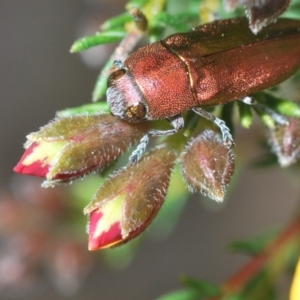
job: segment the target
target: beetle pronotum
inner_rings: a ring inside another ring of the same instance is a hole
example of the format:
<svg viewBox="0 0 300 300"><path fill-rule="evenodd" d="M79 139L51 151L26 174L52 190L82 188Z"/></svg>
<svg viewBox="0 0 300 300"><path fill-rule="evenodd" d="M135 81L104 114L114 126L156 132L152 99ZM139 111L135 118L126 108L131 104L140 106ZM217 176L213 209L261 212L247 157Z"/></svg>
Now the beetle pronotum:
<svg viewBox="0 0 300 300"><path fill-rule="evenodd" d="M224 142L231 145L233 140L229 130L224 122L201 108L209 106L224 104L244 97L250 94L273 86L283 81L292 75L300 66L300 20L281 19L264 29L256 35L251 32L246 19L241 18L217 21L195 28L191 32L174 34L161 41L142 47L128 57L123 64L117 63L118 69L111 74L108 80L107 98L112 114L131 122L137 122L144 120L167 119L174 128L167 130L150 130L142 139L139 145L130 157L130 162L137 161L145 149L150 136L172 135L184 127L184 121L181 113L189 109L203 117L213 121L218 125L222 133Z"/></svg>

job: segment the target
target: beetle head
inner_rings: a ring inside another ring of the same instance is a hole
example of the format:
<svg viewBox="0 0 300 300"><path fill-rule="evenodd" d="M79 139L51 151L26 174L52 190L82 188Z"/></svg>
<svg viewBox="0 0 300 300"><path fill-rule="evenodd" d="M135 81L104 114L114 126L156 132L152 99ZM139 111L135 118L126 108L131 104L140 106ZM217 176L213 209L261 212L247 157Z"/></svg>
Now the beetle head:
<svg viewBox="0 0 300 300"><path fill-rule="evenodd" d="M137 122L148 119L147 115L148 107L142 93L137 85L133 76L127 68L123 67L111 73L108 79L108 88L106 93L109 106L112 114L130 122Z"/></svg>

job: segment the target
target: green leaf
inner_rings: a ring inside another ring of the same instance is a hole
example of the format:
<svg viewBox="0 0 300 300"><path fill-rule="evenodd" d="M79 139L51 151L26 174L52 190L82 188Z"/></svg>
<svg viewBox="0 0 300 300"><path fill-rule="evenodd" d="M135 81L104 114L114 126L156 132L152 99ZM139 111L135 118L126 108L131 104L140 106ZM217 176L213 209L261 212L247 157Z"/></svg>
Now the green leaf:
<svg viewBox="0 0 300 300"><path fill-rule="evenodd" d="M255 94L255 99L257 99L260 103L264 104L270 108L281 114L291 117L294 117L299 118L300 116L300 108L298 104L293 102L291 102L285 99L277 97L271 94L266 92L262 92L262 93Z"/></svg>
<svg viewBox="0 0 300 300"><path fill-rule="evenodd" d="M127 10L128 8L135 7L141 8L150 0L133 0L129 1L126 5Z"/></svg>
<svg viewBox="0 0 300 300"><path fill-rule="evenodd" d="M234 111L233 113L234 106L234 102L232 102L225 104L222 108L221 117L222 121L223 119L224 121L229 129L230 129L230 133L234 136L234 126L233 117Z"/></svg>
<svg viewBox="0 0 300 300"><path fill-rule="evenodd" d="M71 53L74 53L83 51L88 49L94 46L98 46L98 45L110 43L119 41L125 36L126 32L124 29L117 29L119 30L110 31L106 31L97 33L94 35L81 38L74 42L70 50Z"/></svg>
<svg viewBox="0 0 300 300"><path fill-rule="evenodd" d="M259 253L262 248L262 245L261 245L255 241L234 241L236 242L231 242L230 245L231 250L235 251L236 252L245 252L245 253L254 255L258 253Z"/></svg>
<svg viewBox="0 0 300 300"><path fill-rule="evenodd" d="M163 33L165 29L165 25L162 26L158 24L150 24L149 29L149 42L152 43L156 42L160 40L161 40Z"/></svg>
<svg viewBox="0 0 300 300"><path fill-rule="evenodd" d="M253 117L250 105L245 104L239 101L238 104L239 111L240 117L240 121L241 125L245 128L249 128L251 126L253 119Z"/></svg>
<svg viewBox="0 0 300 300"><path fill-rule="evenodd" d="M102 113L107 113L109 112L109 108L107 103L105 102L100 102L96 103L92 103L84 105L78 107L70 108L65 109L57 112L56 115L58 117L66 117L73 116L78 114L95 113L104 112Z"/></svg>
<svg viewBox="0 0 300 300"><path fill-rule="evenodd" d="M191 26L190 24L192 20L197 20L198 18L198 13L187 13L171 14L164 12L162 12L158 14L157 15L153 21L154 24L161 22L166 25L173 27L176 31L186 31L190 30Z"/></svg>
<svg viewBox="0 0 300 300"><path fill-rule="evenodd" d="M107 82L110 72L110 70L113 64L113 60L110 58L102 69L96 81L92 94L92 101L94 102L98 101L105 95L107 88Z"/></svg>
<svg viewBox="0 0 300 300"><path fill-rule="evenodd" d="M277 299L275 291L275 282L274 284L275 279L274 276L270 276L267 271L264 269L258 273L248 282L239 295L240 299L247 300L273 300Z"/></svg>
<svg viewBox="0 0 300 300"><path fill-rule="evenodd" d="M254 108L255 110L262 121L265 125L266 126L271 129L275 129L276 126L275 123L274 119L268 114L265 112L263 112L259 110L255 107Z"/></svg>
<svg viewBox="0 0 300 300"><path fill-rule="evenodd" d="M300 5L299 1L292 1L292 2L288 9L282 16L282 17L291 18L299 19L300 13Z"/></svg>
<svg viewBox="0 0 300 300"><path fill-rule="evenodd" d="M198 296L201 297L212 297L217 296L221 294L221 291L219 287L209 282L201 280L186 276L185 276L181 278L181 280L182 284L191 290L197 292Z"/></svg>
<svg viewBox="0 0 300 300"><path fill-rule="evenodd" d="M246 253L252 255L254 255L260 253L272 239L276 236L277 230L273 228L268 230L267 230L255 237L249 240L242 240L234 241L229 244L229 248L231 251L238 252Z"/></svg>
<svg viewBox="0 0 300 300"><path fill-rule="evenodd" d="M132 21L132 16L127 12L124 13L119 15L115 17L111 18L107 20L102 24L100 28L104 31L107 30L116 29L114 28L120 27L126 23L130 21Z"/></svg>
<svg viewBox="0 0 300 300"><path fill-rule="evenodd" d="M200 300L200 299L198 294L192 291L188 290L177 290L179 291L174 291L161 296L155 300Z"/></svg>

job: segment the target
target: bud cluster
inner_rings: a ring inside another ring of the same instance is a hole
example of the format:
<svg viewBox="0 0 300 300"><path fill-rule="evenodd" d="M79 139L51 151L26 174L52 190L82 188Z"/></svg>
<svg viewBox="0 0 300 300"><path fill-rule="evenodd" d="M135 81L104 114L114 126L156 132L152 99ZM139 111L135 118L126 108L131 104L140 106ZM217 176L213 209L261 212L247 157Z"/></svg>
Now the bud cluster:
<svg viewBox="0 0 300 300"><path fill-rule="evenodd" d="M226 188L234 171L234 159L231 147L225 146L218 134L210 130L201 133L189 143L184 152L166 139L165 143L152 149L137 162L126 166L111 175L104 183L95 194L90 204L83 211L88 217L89 250L95 250L120 245L137 236L147 228L162 207L168 190L171 172L176 161L181 162L182 166L182 173L190 190L197 191L218 201L223 201ZM25 145L25 152L14 170L19 173L28 174L46 178L43 184L44 187L54 186L58 184L70 182L92 172L100 172L118 157L147 132L149 126L145 122L131 124L107 114L96 114L84 115L80 114L75 116L57 118L36 132L28 135Z"/></svg>

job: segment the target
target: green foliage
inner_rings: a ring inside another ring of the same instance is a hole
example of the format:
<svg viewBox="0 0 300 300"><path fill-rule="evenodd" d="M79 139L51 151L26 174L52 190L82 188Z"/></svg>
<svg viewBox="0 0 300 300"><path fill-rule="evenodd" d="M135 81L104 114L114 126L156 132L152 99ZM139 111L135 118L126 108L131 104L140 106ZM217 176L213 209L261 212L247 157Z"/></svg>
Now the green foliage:
<svg viewBox="0 0 300 300"><path fill-rule="evenodd" d="M195 291L187 290L177 290L179 291L174 291L161 296L155 300L199 300L201 299Z"/></svg>
<svg viewBox="0 0 300 300"><path fill-rule="evenodd" d="M181 280L182 284L184 285L186 289L171 292L164 295L156 299L157 300L196 300L207 299L207 297L216 297L221 295L221 292L219 287L215 285L205 281L200 280L190 277L182 277Z"/></svg>
<svg viewBox="0 0 300 300"><path fill-rule="evenodd" d="M235 104L234 102L230 102L222 107L221 118L222 119L224 120L227 126L230 130L231 133L234 137L234 122L233 118L234 114L233 112Z"/></svg>
<svg viewBox="0 0 300 300"><path fill-rule="evenodd" d="M70 50L71 53L81 52L90 48L94 46L96 46L104 44L111 43L119 41L125 36L126 32L125 30L121 29L115 30L117 29L109 31L104 31L100 33L96 33L95 35L89 36L84 37L76 41L75 41Z"/></svg>
<svg viewBox="0 0 300 300"><path fill-rule="evenodd" d="M121 27L126 23L131 21L132 20L132 16L127 12L123 13L106 21L100 27L102 31L112 30L116 28Z"/></svg>
<svg viewBox="0 0 300 300"><path fill-rule="evenodd" d="M161 23L165 26L169 26L173 28L177 31L187 31L192 27L189 25L192 20L194 20L198 19L198 14L196 13L181 13L173 15L170 14L165 12L160 12L156 17L154 21L154 22Z"/></svg>
<svg viewBox="0 0 300 300"><path fill-rule="evenodd" d="M248 240L239 240L230 242L229 247L230 251L245 253L251 255L255 255L261 252L274 238L278 232L278 230L276 229L271 229L266 231L259 234L259 235Z"/></svg>
<svg viewBox="0 0 300 300"><path fill-rule="evenodd" d="M277 298L276 295L274 279L271 275L270 277L268 273L265 269L263 269L253 277L251 281L247 284L246 284L238 295L240 300L274 300Z"/></svg>
<svg viewBox="0 0 300 300"><path fill-rule="evenodd" d="M198 293L198 297L202 298L207 297L211 297L220 295L220 288L217 286L211 283L201 280L197 279L187 276L181 278L181 281L184 286L189 289L193 290Z"/></svg>
<svg viewBox="0 0 300 300"><path fill-rule="evenodd" d="M253 119L252 111L251 110L250 106L241 102L238 102L239 113L240 117L240 123L244 128L248 128L251 126Z"/></svg>
<svg viewBox="0 0 300 300"><path fill-rule="evenodd" d="M272 109L280 114L282 114L291 117L299 118L300 116L300 108L298 104L296 103L291 102L286 99L280 98L275 96L269 92L261 92L254 95L255 99L261 103Z"/></svg>

